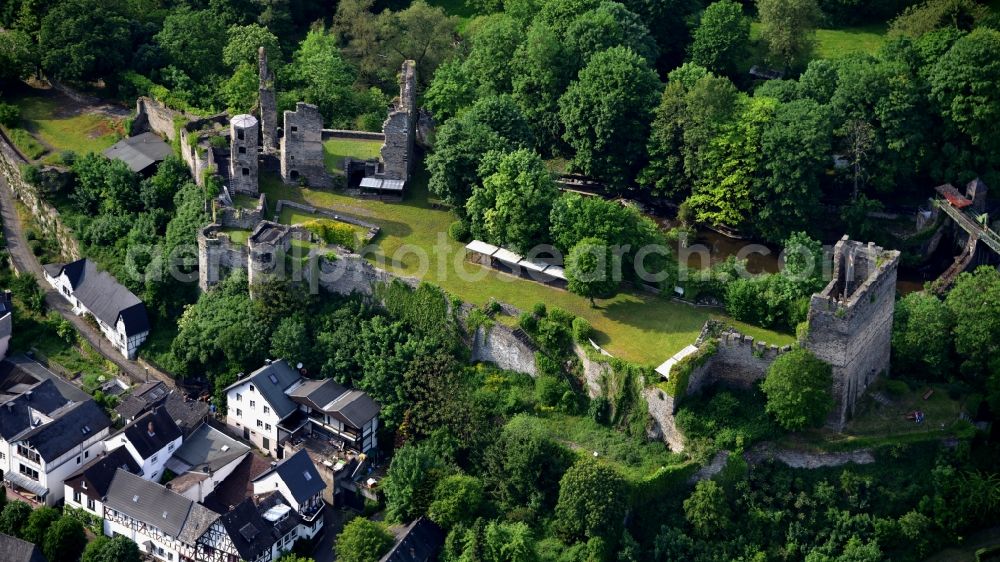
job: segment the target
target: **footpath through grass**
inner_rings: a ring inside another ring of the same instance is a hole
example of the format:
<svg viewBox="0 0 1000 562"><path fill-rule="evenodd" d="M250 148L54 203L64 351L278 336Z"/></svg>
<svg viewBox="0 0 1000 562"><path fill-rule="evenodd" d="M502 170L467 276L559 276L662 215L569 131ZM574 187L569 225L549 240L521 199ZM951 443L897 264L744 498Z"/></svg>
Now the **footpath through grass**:
<svg viewBox="0 0 1000 562"><path fill-rule="evenodd" d="M260 185L269 200L285 199L345 213L377 224L383 229L365 255L375 264L402 275L414 276L433 283L468 302L481 305L493 298L526 310L538 302L560 307L587 319L597 331L596 342L618 357L648 366L656 366L694 340L706 320L714 315L708 310L676 303L654 295L637 292L624 292L611 299L597 301L598 309L591 308L588 300L563 290L507 275L464 261L464 245L447 237L447 227L456 218L451 211L433 208L428 202L425 173L421 170L411 182L404 203L392 203L352 197L336 192L287 186L274 176L262 176ZM791 336L733 323L756 339L780 345L792 342Z"/></svg>

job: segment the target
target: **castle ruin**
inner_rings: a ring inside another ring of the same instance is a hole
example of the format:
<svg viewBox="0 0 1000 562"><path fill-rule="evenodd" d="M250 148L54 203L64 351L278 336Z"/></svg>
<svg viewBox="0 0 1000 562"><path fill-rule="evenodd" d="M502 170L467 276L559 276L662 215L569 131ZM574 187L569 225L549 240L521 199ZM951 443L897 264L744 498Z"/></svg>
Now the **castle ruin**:
<svg viewBox="0 0 1000 562"><path fill-rule="evenodd" d="M321 114L315 105L298 102L295 111L284 111L283 116L284 122L283 135L280 141L280 173L284 183L297 185L303 181L308 185L314 187L332 187L332 179L325 166L322 139L323 123Z"/></svg>
<svg viewBox="0 0 1000 562"><path fill-rule="evenodd" d="M407 181L412 170L414 155L415 133L417 117L416 90L416 66L414 61L408 60L403 63L399 77L400 93L395 100L383 125L384 143L381 149L381 170L375 176L383 179Z"/></svg>
<svg viewBox="0 0 1000 562"><path fill-rule="evenodd" d="M277 116L276 101L274 86L274 74L268 67L266 50L262 45L258 50L259 82L258 100L261 128L262 146L265 153L270 154L278 151Z"/></svg>
<svg viewBox="0 0 1000 562"><path fill-rule="evenodd" d="M232 118L230 122L230 137L229 188L234 193L240 193L255 195L259 194L258 181L258 142L259 136L257 119L251 115L241 114Z"/></svg>
<svg viewBox="0 0 1000 562"><path fill-rule="evenodd" d="M889 371L891 335L895 297L899 252L886 250L871 243L865 244L850 240L845 235L834 247L833 277L824 289L811 297L808 319L808 332L802 346L833 367L833 395L836 405L827 424L840 431L853 414L857 401L876 377Z"/></svg>

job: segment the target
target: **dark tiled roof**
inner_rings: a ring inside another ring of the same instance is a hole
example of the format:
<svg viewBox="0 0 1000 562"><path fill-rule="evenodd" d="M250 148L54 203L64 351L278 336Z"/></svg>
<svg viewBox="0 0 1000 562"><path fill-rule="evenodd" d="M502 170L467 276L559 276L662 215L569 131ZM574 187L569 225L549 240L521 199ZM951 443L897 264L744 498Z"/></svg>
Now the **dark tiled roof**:
<svg viewBox="0 0 1000 562"><path fill-rule="evenodd" d="M46 562L46 559L38 547L34 544L15 537L0 533L0 560L7 562Z"/></svg>
<svg viewBox="0 0 1000 562"><path fill-rule="evenodd" d="M105 503L110 508L156 528L168 535L193 543L192 535L196 539L206 530L217 515L192 501L162 486L122 470L117 470L109 488Z"/></svg>
<svg viewBox="0 0 1000 562"><path fill-rule="evenodd" d="M143 459L149 458L165 447L171 442L182 436L181 431L165 408L159 407L150 412L146 413L124 427L116 436L123 435L131 442ZM149 427L152 423L152 435Z"/></svg>
<svg viewBox="0 0 1000 562"><path fill-rule="evenodd" d="M172 391L164 402L164 406L170 416L185 433L190 432L204 422L209 413L209 407L207 403L194 400L187 400L176 391Z"/></svg>
<svg viewBox="0 0 1000 562"><path fill-rule="evenodd" d="M296 410L296 404L284 393L288 388L300 379L300 374L284 360L277 360L264 366L230 386L227 390L244 383L250 381L271 407L279 419L283 419Z"/></svg>
<svg viewBox="0 0 1000 562"><path fill-rule="evenodd" d="M141 172L170 156L173 152L172 147L152 132L146 132L132 137L120 140L101 154L111 159L118 159L126 163L133 172Z"/></svg>
<svg viewBox="0 0 1000 562"><path fill-rule="evenodd" d="M324 490L325 484L314 464L305 450L301 450L253 480L258 481L274 472L278 475L288 488L292 495L294 500L300 504Z"/></svg>
<svg viewBox="0 0 1000 562"><path fill-rule="evenodd" d="M404 529L402 537L386 555L381 558L379 562L429 562L436 559L444 542L445 534L439 526L425 517L420 517Z"/></svg>
<svg viewBox="0 0 1000 562"><path fill-rule="evenodd" d="M19 392L17 396L0 404L0 436L9 441L31 428L34 421L31 416L31 411L34 410L49 415L71 403L59 391L53 381L46 380L39 382L33 383L26 392ZM5 361L4 366L9 365Z"/></svg>
<svg viewBox="0 0 1000 562"><path fill-rule="evenodd" d="M228 477L216 486L215 490L205 498L204 504L218 513L226 513L234 506L253 495L253 480L270 469L270 460L251 452L252 453L242 460Z"/></svg>
<svg viewBox="0 0 1000 562"><path fill-rule="evenodd" d="M83 441L110 426L110 421L99 406L92 399L85 402L76 402L60 411L58 416L52 421L37 427L22 435L19 439L28 442L47 463L56 459Z"/></svg>
<svg viewBox="0 0 1000 562"><path fill-rule="evenodd" d="M101 498L107 495L112 480L117 470L122 469L137 475L141 471L139 466L125 447L119 447L91 461L65 479L66 484L77 490L83 490L82 483L86 481L88 495L97 498Z"/></svg>
<svg viewBox="0 0 1000 562"><path fill-rule="evenodd" d="M350 390L330 379L324 380L307 380L287 394L294 401L329 414L350 426L360 429L370 420L379 414L380 406L365 393L357 390Z"/></svg>
<svg viewBox="0 0 1000 562"><path fill-rule="evenodd" d="M56 264L46 265L46 271L55 278L65 272L73 291L73 296L77 299L100 320L111 326L115 326L120 316L124 321L127 335L134 335L150 330L145 307L141 300L106 272L99 270L94 262L84 258L64 265L56 271Z"/></svg>
<svg viewBox="0 0 1000 562"><path fill-rule="evenodd" d="M51 380L65 399L76 401L83 401L91 399L88 394L51 371L37 361L22 354L16 354L0 363L0 390L6 388L11 384L18 382L24 382L30 385L45 380Z"/></svg>
<svg viewBox="0 0 1000 562"><path fill-rule="evenodd" d="M290 530L289 523L297 524L298 518L294 510L289 513L287 520L282 520L276 524L266 520L262 514L279 502L281 498L280 494L271 494L259 506L250 499L245 499L237 505L220 519L242 560L255 560L262 554L267 551L285 534Z"/></svg>

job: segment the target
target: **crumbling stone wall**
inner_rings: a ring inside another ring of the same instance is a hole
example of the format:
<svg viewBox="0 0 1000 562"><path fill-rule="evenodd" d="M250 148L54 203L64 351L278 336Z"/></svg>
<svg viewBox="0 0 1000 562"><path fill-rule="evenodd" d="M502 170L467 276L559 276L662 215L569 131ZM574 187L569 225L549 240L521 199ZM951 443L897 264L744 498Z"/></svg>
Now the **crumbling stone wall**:
<svg viewBox="0 0 1000 562"><path fill-rule="evenodd" d="M54 207L45 201L37 187L25 181L21 173L21 166L28 164L4 133L0 130L0 175L16 198L24 204L32 215L35 223L45 236L57 240L62 257L69 261L81 258L79 246L71 230L62 223L59 213Z"/></svg>
<svg viewBox="0 0 1000 562"><path fill-rule="evenodd" d="M215 201L214 218L214 222L224 227L251 230L259 223L265 219L264 214L266 206L266 197L263 193L259 197L257 206L253 209L238 208L234 207L231 200L227 201L228 195L224 190L224 195Z"/></svg>
<svg viewBox="0 0 1000 562"><path fill-rule="evenodd" d="M778 347L762 341L755 341L753 337L742 334L734 330L726 330L716 340L716 352L704 365L694 370L690 376L687 393L692 394L698 392L705 386L720 384L744 388L750 388L756 382L764 378L770 366L779 355L790 350L790 346Z"/></svg>
<svg viewBox="0 0 1000 562"><path fill-rule="evenodd" d="M514 330L504 324L495 324L489 328L481 326L476 329L471 347L471 361L476 362L490 362L502 369L525 373L537 378L538 373L535 361L535 350L514 335Z"/></svg>
<svg viewBox="0 0 1000 562"><path fill-rule="evenodd" d="M268 67L266 49L259 46L258 54L259 76L259 110L261 129L262 146L265 153L277 152L278 148L277 119L274 79L274 74Z"/></svg>
<svg viewBox="0 0 1000 562"><path fill-rule="evenodd" d="M678 452L684 450L684 440L683 435L677 427L675 416L677 400L662 390L654 387L646 387L643 391L643 397L647 404L648 411L652 421L649 428L648 436L653 439L660 439L667 443L671 450Z"/></svg>
<svg viewBox="0 0 1000 562"><path fill-rule="evenodd" d="M206 291L218 284L232 271L236 269L247 269L247 248L241 244L233 243L228 235L219 230L224 227L219 224L210 224L200 230L197 235L199 270L199 286L202 291Z"/></svg>
<svg viewBox="0 0 1000 562"><path fill-rule="evenodd" d="M832 426L840 431L853 413L856 402L866 389L880 374L888 372L890 364L890 347L899 252L885 250L871 243L866 245L844 236L835 246L833 277L823 291L812 296L808 316L809 329L803 346L833 367L835 409L828 422Z"/></svg>
<svg viewBox="0 0 1000 562"><path fill-rule="evenodd" d="M400 82L400 93L383 124L384 143L381 149L382 170L380 176L389 179L408 181L414 158L414 145L417 116L416 97L416 68L414 60L407 60L403 64L399 78Z"/></svg>
<svg viewBox="0 0 1000 562"><path fill-rule="evenodd" d="M332 178L325 168L322 141L322 116L315 105L298 102L295 111L285 111L283 115L284 119L283 137L280 142L280 168L282 180L287 184L298 185L302 179L311 187L332 187Z"/></svg>
<svg viewBox="0 0 1000 562"><path fill-rule="evenodd" d="M185 123L193 119L182 112L171 109L159 102L148 97L139 97L136 101L136 115L133 121L131 134L133 135L148 131L153 132L172 141L176 139L177 133L175 123L180 119Z"/></svg>

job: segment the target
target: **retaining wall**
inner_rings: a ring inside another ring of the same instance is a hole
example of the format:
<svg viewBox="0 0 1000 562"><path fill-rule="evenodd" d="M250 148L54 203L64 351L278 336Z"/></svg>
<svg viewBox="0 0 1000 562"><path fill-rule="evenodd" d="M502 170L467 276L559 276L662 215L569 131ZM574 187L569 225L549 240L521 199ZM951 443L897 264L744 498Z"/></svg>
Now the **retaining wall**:
<svg viewBox="0 0 1000 562"><path fill-rule="evenodd" d="M0 130L0 174L15 196L19 200L26 206L33 216L35 223L45 236L55 239L59 246L62 258L69 262L81 258L79 246L71 230L62 223L59 213L55 208L44 200L37 187L24 180L21 171L21 166L29 164L16 149L11 141Z"/></svg>
<svg viewBox="0 0 1000 562"><path fill-rule="evenodd" d="M538 373L535 361L535 350L516 337L514 330L504 324L495 324L488 329L480 326L474 333L471 348L471 361L480 361L493 363L502 369L525 373L533 377L537 377Z"/></svg>

